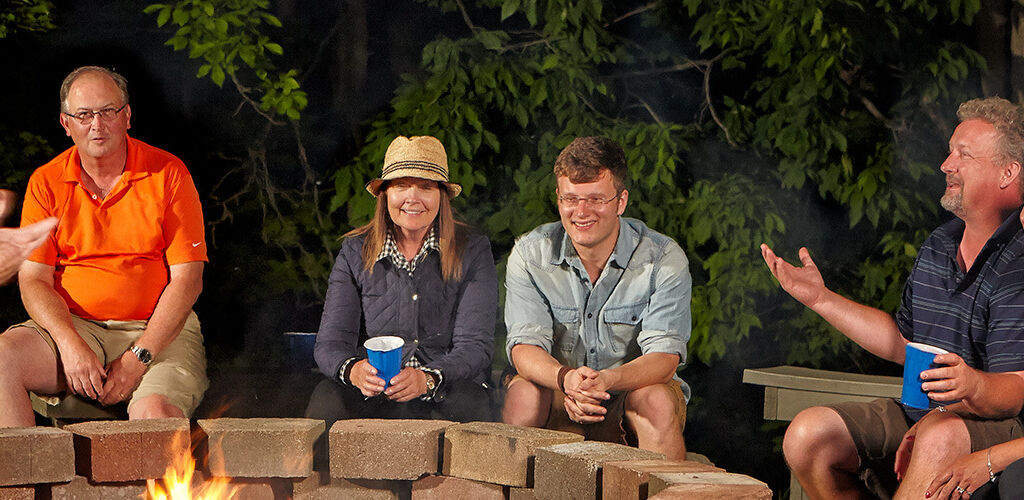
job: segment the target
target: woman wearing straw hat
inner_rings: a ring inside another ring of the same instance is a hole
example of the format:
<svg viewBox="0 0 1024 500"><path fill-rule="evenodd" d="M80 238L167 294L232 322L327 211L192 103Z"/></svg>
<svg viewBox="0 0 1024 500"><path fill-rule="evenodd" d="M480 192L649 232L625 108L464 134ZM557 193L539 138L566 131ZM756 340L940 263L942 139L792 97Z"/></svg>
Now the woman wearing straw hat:
<svg viewBox="0 0 1024 500"><path fill-rule="evenodd" d="M314 349L315 361L327 378L314 389L306 416L326 420L329 428L339 418L437 418L459 421L491 420L493 416L485 383L489 380L497 302L497 280L489 240L454 219L449 199L461 193L461 185L449 182L446 150L434 136L408 137L396 137L386 152L381 177L368 183L366 189L378 199L373 221L344 235L344 241L331 274L321 322ZM403 340L401 371L387 382L367 360L364 341L377 336L397 336Z"/></svg>

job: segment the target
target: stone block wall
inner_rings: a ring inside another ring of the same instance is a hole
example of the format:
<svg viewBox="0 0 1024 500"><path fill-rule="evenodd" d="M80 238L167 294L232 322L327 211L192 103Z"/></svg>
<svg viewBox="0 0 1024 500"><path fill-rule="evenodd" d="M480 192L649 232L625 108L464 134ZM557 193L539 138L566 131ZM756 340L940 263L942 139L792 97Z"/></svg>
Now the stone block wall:
<svg viewBox="0 0 1024 500"><path fill-rule="evenodd" d="M340 421L327 431L322 421L307 419L202 419L193 424L186 419L87 422L56 428L0 429L0 500L61 499L87 500L134 499L146 496L148 479L162 479L170 466L173 470L194 457L198 469L191 479L192 489L218 487L234 489L236 498L259 500L322 500L341 499L450 500L561 499L730 498L771 499L771 490L757 479L727 472L699 460L667 460L655 453L610 443L585 442L576 434L480 422L461 424L444 421L363 419ZM329 444L329 470L312 471L313 444L326 430Z"/></svg>

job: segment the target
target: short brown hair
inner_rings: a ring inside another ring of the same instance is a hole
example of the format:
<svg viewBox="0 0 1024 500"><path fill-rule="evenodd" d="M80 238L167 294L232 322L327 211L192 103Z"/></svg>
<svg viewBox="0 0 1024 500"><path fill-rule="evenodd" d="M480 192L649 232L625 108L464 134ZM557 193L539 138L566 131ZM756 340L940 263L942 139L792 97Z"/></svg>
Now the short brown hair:
<svg viewBox="0 0 1024 500"><path fill-rule="evenodd" d="M86 73L99 73L104 74L111 78L119 89L122 96L122 104L128 104L129 98L126 79L121 75L109 69L97 66L82 66L69 73L63 81L60 90L60 107L62 112L68 112L66 105L70 88L78 77Z"/></svg>
<svg viewBox="0 0 1024 500"><path fill-rule="evenodd" d="M1001 157L996 159L1004 163L1016 161L1024 165L1024 109L999 96L980 99L975 99L964 102L959 107L957 115L961 122L972 119L979 119L991 124L995 127L999 135L998 145Z"/></svg>
<svg viewBox="0 0 1024 500"><path fill-rule="evenodd" d="M584 183L596 181L601 176L601 171L606 169L610 172L614 186L621 193L626 187L626 181L628 177L628 171L624 152L621 146L615 141L605 137L591 136L576 138L560 152L554 166L554 173L556 177L567 177L572 183Z"/></svg>

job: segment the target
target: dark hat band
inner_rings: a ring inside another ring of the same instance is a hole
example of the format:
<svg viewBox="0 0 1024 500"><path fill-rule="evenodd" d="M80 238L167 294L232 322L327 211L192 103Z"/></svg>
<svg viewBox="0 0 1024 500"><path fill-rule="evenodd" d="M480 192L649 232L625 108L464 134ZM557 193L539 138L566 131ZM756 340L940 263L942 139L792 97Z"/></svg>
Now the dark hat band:
<svg viewBox="0 0 1024 500"><path fill-rule="evenodd" d="M404 161L399 161L383 167L381 178L387 178L396 171L406 169L417 169L426 170L434 173L441 177L444 181L448 181L448 173L446 168L431 162L416 160L408 160Z"/></svg>

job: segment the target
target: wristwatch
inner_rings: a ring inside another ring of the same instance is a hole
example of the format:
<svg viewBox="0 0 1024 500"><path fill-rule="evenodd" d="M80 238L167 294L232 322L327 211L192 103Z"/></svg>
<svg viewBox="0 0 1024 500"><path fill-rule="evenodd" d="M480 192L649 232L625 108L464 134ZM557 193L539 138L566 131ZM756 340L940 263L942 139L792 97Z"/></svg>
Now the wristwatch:
<svg viewBox="0 0 1024 500"><path fill-rule="evenodd" d="M436 388L436 382L433 374L429 372L424 371L427 391L426 390L426 394L432 397L434 392Z"/></svg>
<svg viewBox="0 0 1024 500"><path fill-rule="evenodd" d="M142 364L148 366L151 364L153 357L152 353L147 349L140 347L136 345L132 345L129 349L137 358Z"/></svg>

